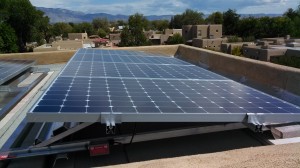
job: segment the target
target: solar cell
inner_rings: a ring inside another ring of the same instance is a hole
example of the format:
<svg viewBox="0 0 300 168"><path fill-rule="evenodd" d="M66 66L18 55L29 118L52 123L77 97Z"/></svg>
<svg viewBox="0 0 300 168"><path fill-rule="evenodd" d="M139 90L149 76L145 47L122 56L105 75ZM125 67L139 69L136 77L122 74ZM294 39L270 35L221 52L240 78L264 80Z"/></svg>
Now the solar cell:
<svg viewBox="0 0 300 168"><path fill-rule="evenodd" d="M61 76L72 77L72 76L79 77L118 77L141 78L161 78L168 79L166 78L181 79L193 79L197 80L197 79L201 80L205 79L214 80L228 80L226 78L216 74L193 65L188 66L176 65L145 64L121 63L114 63L92 62L71 62L64 70L61 74Z"/></svg>
<svg viewBox="0 0 300 168"><path fill-rule="evenodd" d="M114 122L242 122L246 119L253 120L263 123L280 121L283 122L299 120L300 108L294 105L228 79L214 73L187 63L183 63L174 58L166 58L162 56L147 55L146 53L140 52L121 51L113 50L94 50L80 49L69 62L59 76L52 84L38 102L27 115L29 121L36 122L56 121L73 122ZM173 60L165 63L166 59ZM279 113L280 117L273 117ZM98 61L96 58L102 58Z"/></svg>
<svg viewBox="0 0 300 168"><path fill-rule="evenodd" d="M34 64L34 61L28 60L12 60L7 59L3 60L0 60L0 85L15 77L16 76L27 69Z"/></svg>

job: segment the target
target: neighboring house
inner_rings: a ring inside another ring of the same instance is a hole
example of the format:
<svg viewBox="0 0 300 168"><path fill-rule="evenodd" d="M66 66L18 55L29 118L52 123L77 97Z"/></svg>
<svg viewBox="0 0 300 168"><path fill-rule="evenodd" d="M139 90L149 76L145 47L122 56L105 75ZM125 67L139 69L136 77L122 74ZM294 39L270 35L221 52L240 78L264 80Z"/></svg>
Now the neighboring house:
<svg viewBox="0 0 300 168"><path fill-rule="evenodd" d="M227 39L223 38L222 37L222 25L184 25L182 28L182 35L184 39L187 44L190 44L196 47L203 48L211 49L216 51L220 51L221 49L221 45L222 43L227 41Z"/></svg>
<svg viewBox="0 0 300 168"><path fill-rule="evenodd" d="M111 34L109 35L109 39L111 42L113 46L115 46L119 45L120 41L121 43L121 39L120 35L122 34L118 33L116 34Z"/></svg>
<svg viewBox="0 0 300 168"><path fill-rule="evenodd" d="M184 25L182 28L182 35L185 41L191 41L195 38L202 39L213 39L222 38L222 25Z"/></svg>
<svg viewBox="0 0 300 168"><path fill-rule="evenodd" d="M273 59L272 58L284 56L299 56L300 58L300 43L300 39L290 39L289 35L288 34L285 38L281 37L282 38L266 38L260 39L263 41L257 41L256 46L250 46L244 45L242 49L243 53L243 56L254 59L264 61L270 61Z"/></svg>
<svg viewBox="0 0 300 168"><path fill-rule="evenodd" d="M182 29L165 29L164 32L164 34L157 34L153 31L150 31L146 33L145 34L154 46L155 45L161 45L166 44L166 43L170 37L171 37L175 34L177 33L181 35L182 35Z"/></svg>
<svg viewBox="0 0 300 168"><path fill-rule="evenodd" d="M103 46L108 46L109 42L109 40L108 39L100 38L96 38L98 39L94 39L93 42L94 43L96 48Z"/></svg>
<svg viewBox="0 0 300 168"><path fill-rule="evenodd" d="M83 40L88 39L88 34L86 33L68 33L68 39L71 40Z"/></svg>

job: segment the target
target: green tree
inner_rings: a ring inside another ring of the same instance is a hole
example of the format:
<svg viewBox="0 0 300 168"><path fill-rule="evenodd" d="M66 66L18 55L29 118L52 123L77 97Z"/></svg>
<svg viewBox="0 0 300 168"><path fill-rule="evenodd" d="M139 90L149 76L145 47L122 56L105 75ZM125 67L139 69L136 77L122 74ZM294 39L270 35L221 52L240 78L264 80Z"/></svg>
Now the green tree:
<svg viewBox="0 0 300 168"><path fill-rule="evenodd" d="M293 20L294 19L296 19L294 18L298 16L298 15L297 11L291 8L290 8L284 13L284 17L285 16Z"/></svg>
<svg viewBox="0 0 300 168"><path fill-rule="evenodd" d="M54 24L53 25L52 29L53 35L57 36L61 36L66 38L68 37L68 33L71 33L73 30L72 26L67 23L59 22Z"/></svg>
<svg viewBox="0 0 300 168"><path fill-rule="evenodd" d="M239 20L240 18L240 14L239 16L236 12L236 10L229 9L229 10L223 13L223 31L225 35L237 35L238 32L237 32Z"/></svg>
<svg viewBox="0 0 300 168"><path fill-rule="evenodd" d="M121 41L120 45L123 46L141 46L149 44L149 43L143 31L144 29L148 27L148 20L141 14L137 13L135 14L130 16L128 20L128 27L129 25L128 29L127 26L124 28L121 34Z"/></svg>
<svg viewBox="0 0 300 168"><path fill-rule="evenodd" d="M25 51L25 46L26 42L29 42L37 39L33 39L33 37L38 37L34 35L41 30L37 29L34 28L37 24L36 22L39 20L43 17L43 13L39 11L33 6L32 5L29 0L3 0L0 2L6 4L1 7L5 6L6 10L9 14L9 16L6 21L15 31L18 40L18 44L20 51Z"/></svg>
<svg viewBox="0 0 300 168"><path fill-rule="evenodd" d="M288 34L289 34L294 31L293 24L291 19L287 17L274 17L276 18L272 18L273 22L272 26L273 24L272 30L274 31L272 31L274 36L282 37Z"/></svg>
<svg viewBox="0 0 300 168"><path fill-rule="evenodd" d="M121 43L120 41L119 46L123 47L128 46L132 46L133 44L132 45L133 38L131 33L128 27L129 26L125 26L123 29L123 31L122 31L120 36L121 40Z"/></svg>
<svg viewBox="0 0 300 168"><path fill-rule="evenodd" d="M74 25L74 27L73 31L76 33L82 33L86 32L89 36L92 35L96 34L95 30L94 29L92 24L87 22L82 22L84 23L79 23Z"/></svg>
<svg viewBox="0 0 300 168"><path fill-rule="evenodd" d="M123 26L127 24L124 20L117 20L116 23L117 26Z"/></svg>
<svg viewBox="0 0 300 168"><path fill-rule="evenodd" d="M258 19L257 30L257 37L260 38L274 37L277 36L277 35L273 33L273 22L271 18L269 17L262 17Z"/></svg>
<svg viewBox="0 0 300 168"><path fill-rule="evenodd" d="M152 30L164 31L164 30L168 28L169 24L169 21L167 20L154 20L150 22L151 26L150 26Z"/></svg>
<svg viewBox="0 0 300 168"><path fill-rule="evenodd" d="M291 8L287 10L284 14L284 16L285 16L292 20L291 21L292 29L289 34L293 36L294 37L300 37L300 28L299 30L300 24L300 2L298 6L295 10Z"/></svg>
<svg viewBox="0 0 300 168"><path fill-rule="evenodd" d="M7 0L1 0L0 7L0 23L5 21L9 18L8 5Z"/></svg>
<svg viewBox="0 0 300 168"><path fill-rule="evenodd" d="M33 32L31 38L28 40L33 41L35 41L39 43L39 44L43 44L44 42L44 38L47 41L49 41L50 37L53 36L53 35L50 29L52 29L49 27L51 27L49 23L50 20L49 17L45 16L46 17L42 16L45 14L41 11L37 11L36 14L37 16L35 21L34 26L33 26L31 31Z"/></svg>
<svg viewBox="0 0 300 168"><path fill-rule="evenodd" d="M93 27L96 31L100 31L98 30L101 29L105 31L107 33L109 33L109 28L110 24L108 20L106 19L108 18L95 18L97 19L93 19L92 23Z"/></svg>
<svg viewBox="0 0 300 168"><path fill-rule="evenodd" d="M250 18L246 18L239 20L238 25L237 35L239 35L239 36L244 38L246 37L255 36L257 38L259 38L258 34L259 36L258 27L259 23L258 19L253 17L248 17Z"/></svg>
<svg viewBox="0 0 300 168"><path fill-rule="evenodd" d="M183 44L184 42L184 40L182 36L180 35L182 34L177 33L176 32L173 36L168 39L167 44Z"/></svg>
<svg viewBox="0 0 300 168"><path fill-rule="evenodd" d="M209 15L206 19L206 23L215 24L223 24L223 14L220 12L213 12L213 13Z"/></svg>
<svg viewBox="0 0 300 168"><path fill-rule="evenodd" d="M177 14L177 15L171 17L170 23L169 24L169 28L174 29L181 29L184 24L182 19L182 15Z"/></svg>
<svg viewBox="0 0 300 168"><path fill-rule="evenodd" d="M0 53L8 53L17 52L18 50L17 41L17 37L16 37L14 29L10 26L4 23L0 23L0 32L6 32L4 33L0 33Z"/></svg>
<svg viewBox="0 0 300 168"><path fill-rule="evenodd" d="M102 38L106 37L107 33L106 31L101 28L99 28L97 32L97 36L98 35Z"/></svg>
<svg viewBox="0 0 300 168"><path fill-rule="evenodd" d="M170 23L169 27L172 28L181 29L183 25L194 25L203 24L204 22L204 14L200 12L189 9L185 9L187 10L180 15L176 15L172 17Z"/></svg>
<svg viewBox="0 0 300 168"><path fill-rule="evenodd" d="M290 34L294 37L300 38L300 28L299 30L300 24L300 16L298 16L294 18L292 22L293 24L293 32L291 33Z"/></svg>

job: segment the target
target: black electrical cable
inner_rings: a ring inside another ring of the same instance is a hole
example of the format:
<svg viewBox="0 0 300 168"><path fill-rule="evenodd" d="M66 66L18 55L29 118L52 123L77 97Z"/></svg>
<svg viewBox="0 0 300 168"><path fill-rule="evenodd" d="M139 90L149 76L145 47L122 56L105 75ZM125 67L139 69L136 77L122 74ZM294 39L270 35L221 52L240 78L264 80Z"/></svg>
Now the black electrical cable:
<svg viewBox="0 0 300 168"><path fill-rule="evenodd" d="M132 144L134 137L136 133L136 131L137 123L134 123L134 127L132 133L131 139L129 143L130 144L123 144L123 150L125 154L126 160L129 164L130 162L130 160L128 155L127 148L126 147ZM119 132L121 133L120 129L118 127Z"/></svg>
<svg viewBox="0 0 300 168"><path fill-rule="evenodd" d="M114 142L121 145L122 145L123 152L124 152L127 163L131 163L130 162L128 154L126 147L126 145L118 142ZM117 129L120 135L122 135L122 132L120 128L120 125L117 125Z"/></svg>
<svg viewBox="0 0 300 168"><path fill-rule="evenodd" d="M136 133L136 129L137 123L134 123L134 129L133 130L131 139L129 145L132 144L134 137Z"/></svg>

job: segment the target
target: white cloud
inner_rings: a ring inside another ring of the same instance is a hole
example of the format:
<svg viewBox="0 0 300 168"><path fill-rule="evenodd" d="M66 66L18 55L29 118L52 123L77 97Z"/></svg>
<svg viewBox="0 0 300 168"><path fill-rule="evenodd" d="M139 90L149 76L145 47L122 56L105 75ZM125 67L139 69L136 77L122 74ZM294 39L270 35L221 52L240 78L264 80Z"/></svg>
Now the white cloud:
<svg viewBox="0 0 300 168"><path fill-rule="evenodd" d="M255 13L278 14L283 14L289 8L294 8L299 5L299 1L297 0L261 0L257 0L257 3L253 5L249 6L246 6L238 10L239 13L251 14Z"/></svg>

